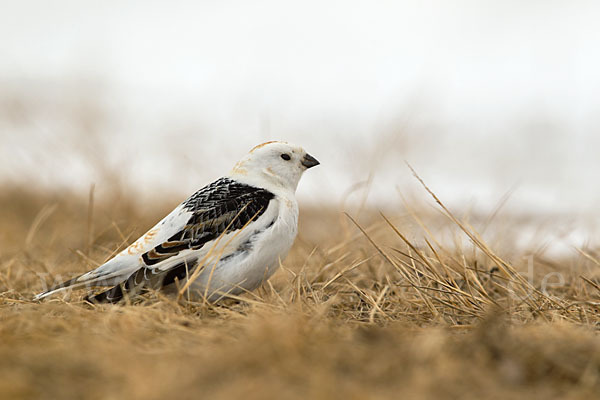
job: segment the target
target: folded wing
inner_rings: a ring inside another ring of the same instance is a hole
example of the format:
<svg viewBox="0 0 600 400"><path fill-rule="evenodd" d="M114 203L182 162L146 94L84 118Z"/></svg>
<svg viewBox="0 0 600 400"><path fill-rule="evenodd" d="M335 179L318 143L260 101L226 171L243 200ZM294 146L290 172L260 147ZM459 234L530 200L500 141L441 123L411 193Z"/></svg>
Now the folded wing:
<svg viewBox="0 0 600 400"><path fill-rule="evenodd" d="M98 268L79 277L65 282L35 297L39 299L69 288L117 285L113 288L87 299L98 302L114 302L120 300L126 291L132 294L146 288L158 288L172 283L177 279L181 280L194 270L201 258L222 234L238 231L251 221L256 221L267 209L274 195L267 190L240 183L228 178L222 178L196 192L154 227L121 253Z"/></svg>

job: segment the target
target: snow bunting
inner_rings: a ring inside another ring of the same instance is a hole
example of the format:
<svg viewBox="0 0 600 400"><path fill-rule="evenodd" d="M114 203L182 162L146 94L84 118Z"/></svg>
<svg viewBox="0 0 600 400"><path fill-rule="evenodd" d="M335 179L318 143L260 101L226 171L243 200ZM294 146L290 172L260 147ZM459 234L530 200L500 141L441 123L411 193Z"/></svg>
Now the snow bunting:
<svg viewBox="0 0 600 400"><path fill-rule="evenodd" d="M228 176L219 179L196 192L135 242L100 267L36 295L37 300L68 289L114 286L106 291L86 297L91 302L117 302L125 296L132 296L146 288L157 289L178 287L179 289L199 293L210 301L216 301L230 294L235 295L255 289L273 274L292 246L297 233L298 209L295 192L302 173L320 163L300 147L283 142L273 141L256 146L236 164Z"/></svg>

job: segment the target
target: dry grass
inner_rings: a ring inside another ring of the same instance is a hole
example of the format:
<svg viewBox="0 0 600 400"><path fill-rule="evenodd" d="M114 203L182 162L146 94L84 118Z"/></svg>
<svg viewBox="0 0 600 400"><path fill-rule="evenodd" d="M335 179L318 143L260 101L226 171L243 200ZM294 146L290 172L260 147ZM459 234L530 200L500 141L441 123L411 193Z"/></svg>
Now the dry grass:
<svg viewBox="0 0 600 400"><path fill-rule="evenodd" d="M523 223L523 217L488 223L485 218L455 216L443 211L399 209L386 212L384 216L368 211L350 213L350 218L335 210L301 210L300 235L292 251L270 283L241 301L221 304L181 303L155 292L122 306L89 306L76 297L33 303L30 299L42 286L40 274L49 282L66 278L99 264L147 229L178 201L137 209L125 198L98 200L91 209L88 199L4 188L0 195L0 394L2 398L115 398L399 398L594 398L600 393L600 298L598 253L591 248L556 261L546 257L536 249L519 248L515 233ZM525 276L530 267L534 276Z"/></svg>

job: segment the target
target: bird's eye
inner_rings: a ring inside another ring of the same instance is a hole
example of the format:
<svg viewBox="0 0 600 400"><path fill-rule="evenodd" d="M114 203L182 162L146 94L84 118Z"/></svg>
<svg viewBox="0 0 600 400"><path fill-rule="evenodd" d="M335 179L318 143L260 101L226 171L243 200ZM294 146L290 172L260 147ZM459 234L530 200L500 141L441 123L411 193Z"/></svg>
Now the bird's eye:
<svg viewBox="0 0 600 400"><path fill-rule="evenodd" d="M285 154L281 154L281 158L287 161L289 161L291 158L289 154L283 153Z"/></svg>

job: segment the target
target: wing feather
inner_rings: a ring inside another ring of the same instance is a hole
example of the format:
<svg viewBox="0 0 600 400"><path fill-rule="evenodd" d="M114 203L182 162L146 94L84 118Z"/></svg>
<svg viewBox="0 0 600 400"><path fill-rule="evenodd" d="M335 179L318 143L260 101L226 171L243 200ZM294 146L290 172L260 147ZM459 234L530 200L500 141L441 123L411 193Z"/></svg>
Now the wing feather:
<svg viewBox="0 0 600 400"><path fill-rule="evenodd" d="M183 209L191 214L188 220L180 230L141 255L143 265L129 276L125 282L95 296L87 297L90 302L115 302L121 299L125 292L133 294L145 288L157 289L172 283L177 279L182 280L198 266L198 256L197 251L226 233L232 233L242 228L252 221L257 219L267 210L270 201L274 198L274 194L266 190L237 182L227 178L223 178L197 192L182 204Z"/></svg>

